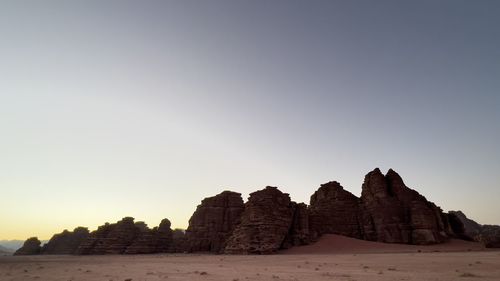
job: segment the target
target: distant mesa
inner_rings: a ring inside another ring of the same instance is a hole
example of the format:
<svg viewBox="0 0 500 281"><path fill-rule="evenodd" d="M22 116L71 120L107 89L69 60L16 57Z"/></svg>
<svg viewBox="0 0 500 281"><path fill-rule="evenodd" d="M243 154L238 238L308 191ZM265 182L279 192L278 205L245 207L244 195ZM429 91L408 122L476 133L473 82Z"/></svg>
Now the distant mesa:
<svg viewBox="0 0 500 281"><path fill-rule="evenodd" d="M126 217L113 224L107 223L90 233L88 229L80 227L71 232L66 230L53 236L47 244L41 247L38 239L30 237L15 254L20 255L49 254L101 255L108 254L140 254L194 252L237 254L270 254L296 246L314 243L324 234L334 234L371 241L405 244L422 245L443 243L453 238L483 242L487 247L500 247L500 226L480 225L468 219L460 211L444 213L441 209L414 190L407 187L400 176L391 168L385 176L378 168L366 174L362 188L362 193L360 198L345 190L339 183L334 181L323 184L311 197L309 206L291 201L289 195L274 187L269 186L261 190L251 193L248 201L244 203L240 193L225 191L217 195L203 199L190 219L187 231L172 230L169 219L164 219L159 226L151 229L143 222L134 222L134 218Z"/></svg>

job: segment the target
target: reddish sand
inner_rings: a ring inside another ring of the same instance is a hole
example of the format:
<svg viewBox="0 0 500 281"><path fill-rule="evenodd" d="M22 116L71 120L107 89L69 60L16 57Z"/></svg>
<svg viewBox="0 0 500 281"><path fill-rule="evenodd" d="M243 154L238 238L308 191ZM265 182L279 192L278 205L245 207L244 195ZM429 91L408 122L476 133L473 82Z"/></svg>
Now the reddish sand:
<svg viewBox="0 0 500 281"><path fill-rule="evenodd" d="M329 234L313 245L293 248L276 255L254 256L201 255L189 254L165 255L143 255L129 256L125 255L105 256L16 256L0 257L0 281L52 280L63 281L142 281L172 280L241 281L245 280L330 281L380 281L384 280L397 281L463 281L475 280L486 281L500 281L500 251L485 250L477 244L463 241L452 241L446 244L433 246L415 246L386 244L363 241Z"/></svg>
<svg viewBox="0 0 500 281"><path fill-rule="evenodd" d="M454 252L477 251L481 251L486 250L483 245L479 243L460 240L452 240L446 243L434 245L416 245L394 244L366 241L338 235L328 234L322 236L316 243L309 245L297 247L282 251L283 254L320 254L373 253L399 253L424 252Z"/></svg>

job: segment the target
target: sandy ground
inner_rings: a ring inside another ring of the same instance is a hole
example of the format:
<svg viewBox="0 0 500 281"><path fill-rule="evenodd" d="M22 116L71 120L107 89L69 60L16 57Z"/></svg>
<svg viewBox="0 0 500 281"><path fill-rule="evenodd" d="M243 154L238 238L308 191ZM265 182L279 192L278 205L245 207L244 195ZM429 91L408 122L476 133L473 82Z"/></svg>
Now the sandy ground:
<svg viewBox="0 0 500 281"><path fill-rule="evenodd" d="M322 253L307 253L319 249L309 246L296 248L277 255L261 256L196 255L188 254L166 255L110 256L46 256L0 257L0 280L98 280L103 281L112 280L116 281L157 280L226 280L230 281L257 280L338 280L344 281L411 280L465 280L483 280L500 281L500 251L475 250L470 247L477 244L468 244L464 252L459 251L463 246L462 241L446 245L437 250L431 247L397 245L398 249L380 250L388 245L377 243L346 239L334 236L325 238L314 246L322 249ZM347 246L356 248L352 253L347 253ZM336 248L339 253L332 253Z"/></svg>

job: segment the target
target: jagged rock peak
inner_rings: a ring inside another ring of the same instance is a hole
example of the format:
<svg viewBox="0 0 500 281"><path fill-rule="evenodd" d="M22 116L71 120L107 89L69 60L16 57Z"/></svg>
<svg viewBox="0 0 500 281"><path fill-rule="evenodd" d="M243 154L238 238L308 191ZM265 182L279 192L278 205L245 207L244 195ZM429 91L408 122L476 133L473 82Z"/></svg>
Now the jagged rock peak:
<svg viewBox="0 0 500 281"><path fill-rule="evenodd" d="M363 207L364 213L370 217L371 226L364 223L365 239L394 243L425 244L441 243L448 239L452 233L449 222L442 210L417 192L407 187L404 183L402 179L394 170L390 169L384 177L378 168L366 175L362 188L361 202Z"/></svg>

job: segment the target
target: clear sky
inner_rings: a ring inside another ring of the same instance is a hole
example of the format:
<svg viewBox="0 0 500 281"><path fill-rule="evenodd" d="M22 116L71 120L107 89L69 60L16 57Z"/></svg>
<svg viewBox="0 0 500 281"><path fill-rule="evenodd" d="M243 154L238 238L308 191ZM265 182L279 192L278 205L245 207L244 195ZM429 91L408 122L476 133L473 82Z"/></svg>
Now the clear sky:
<svg viewBox="0 0 500 281"><path fill-rule="evenodd" d="M395 169L409 185L446 210L461 210L481 223L500 223L500 1L233 1L1 1L0 5L0 239L23 239L34 235L46 240L54 233L81 225L93 228L129 215L154 226L167 216L175 227L184 227L199 201L227 189L241 192L246 200L249 193L271 184L290 194L292 200L308 203L310 195L323 183L336 179L348 190L359 196L364 175L375 167Z"/></svg>

